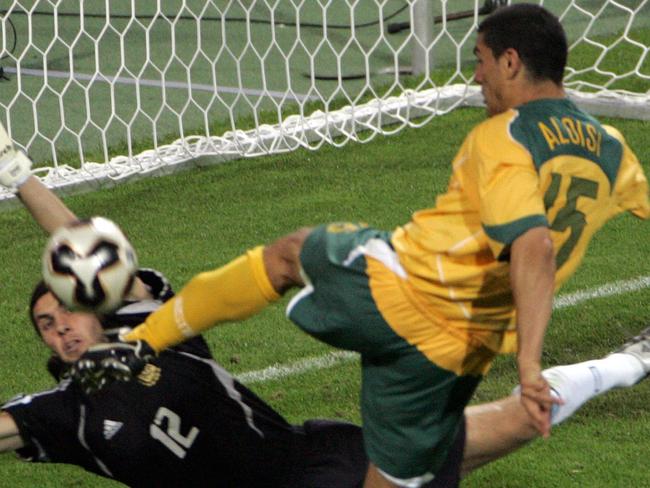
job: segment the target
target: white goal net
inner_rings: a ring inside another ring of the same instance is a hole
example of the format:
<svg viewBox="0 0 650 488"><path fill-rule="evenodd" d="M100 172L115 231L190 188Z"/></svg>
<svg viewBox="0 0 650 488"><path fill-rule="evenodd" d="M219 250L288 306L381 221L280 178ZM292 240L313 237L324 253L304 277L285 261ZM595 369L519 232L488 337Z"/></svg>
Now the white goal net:
<svg viewBox="0 0 650 488"><path fill-rule="evenodd" d="M103 185L182 167L306 148L316 149L325 144L341 145L425 124L432 118L461 106L482 104L481 96L472 80L475 31L482 18L507 0L151 0L16 0L4 2L1 13L2 43L0 82L0 113L13 139L35 159L38 174L48 186L62 189ZM594 114L650 119L650 0L539 0L561 18L570 39L570 58L565 82L571 96ZM13 195L0 189L0 201L10 201Z"/></svg>

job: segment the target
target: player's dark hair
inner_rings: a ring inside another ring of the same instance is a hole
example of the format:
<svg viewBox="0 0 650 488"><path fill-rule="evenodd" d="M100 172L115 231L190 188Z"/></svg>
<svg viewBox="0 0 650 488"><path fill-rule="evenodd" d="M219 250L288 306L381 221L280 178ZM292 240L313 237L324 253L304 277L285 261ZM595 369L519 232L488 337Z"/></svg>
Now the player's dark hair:
<svg viewBox="0 0 650 488"><path fill-rule="evenodd" d="M50 292L49 288L47 286L43 280L38 282L33 291L30 299L29 312L29 316L32 324L34 328L38 335L42 337L40 330L36 322L33 312L36 303L41 297Z"/></svg>
<svg viewBox="0 0 650 488"><path fill-rule="evenodd" d="M533 4L515 4L500 8L480 23L477 31L483 34L484 43L490 48L495 58L499 58L507 49L511 48L517 51L523 63L535 81L550 80L561 86L568 53L568 46L565 32L557 17L541 6Z"/></svg>

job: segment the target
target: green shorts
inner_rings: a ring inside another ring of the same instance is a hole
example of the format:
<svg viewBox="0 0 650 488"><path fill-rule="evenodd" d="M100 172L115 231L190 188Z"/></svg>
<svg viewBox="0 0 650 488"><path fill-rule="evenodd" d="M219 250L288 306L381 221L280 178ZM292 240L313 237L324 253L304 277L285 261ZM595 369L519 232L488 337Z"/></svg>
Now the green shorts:
<svg viewBox="0 0 650 488"><path fill-rule="evenodd" d="M480 380L481 376L459 376L434 364L415 347L396 334L380 313L373 299L366 268L366 255L379 252L393 253L389 233L353 224L332 224L316 228L305 241L301 254L302 268L309 282L290 302L287 312L289 318L310 335L335 347L357 351L361 354L362 376L361 409L365 448L370 460L383 471L396 478L406 479L439 472L461 424L464 409Z"/></svg>

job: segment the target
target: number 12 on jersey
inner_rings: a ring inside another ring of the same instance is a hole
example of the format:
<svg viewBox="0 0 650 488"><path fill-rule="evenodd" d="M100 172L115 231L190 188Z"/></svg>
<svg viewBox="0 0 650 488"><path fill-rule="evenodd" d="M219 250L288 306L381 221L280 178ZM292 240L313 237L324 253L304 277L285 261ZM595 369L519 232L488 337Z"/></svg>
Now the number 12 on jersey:
<svg viewBox="0 0 650 488"><path fill-rule="evenodd" d="M155 439L159 441L179 458L183 459L199 433L199 429L195 427L191 428L187 435L181 435L181 419L176 413L164 407L160 407L157 412L153 422L150 426L150 435ZM166 432L162 429L164 418L167 425Z"/></svg>

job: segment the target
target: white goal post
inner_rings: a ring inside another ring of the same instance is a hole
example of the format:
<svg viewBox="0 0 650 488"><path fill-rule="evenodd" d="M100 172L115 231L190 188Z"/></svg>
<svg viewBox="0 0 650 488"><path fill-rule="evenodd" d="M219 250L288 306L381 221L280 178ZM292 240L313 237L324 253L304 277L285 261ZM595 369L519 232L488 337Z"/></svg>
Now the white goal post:
<svg viewBox="0 0 650 488"><path fill-rule="evenodd" d="M2 47L0 58L0 114L13 140L35 160L37 173L49 187L65 190L101 187L132 178L164 173L188 166L289 151L301 148L317 149L324 144L343 145L350 141L366 142L378 135L394 134L404 128L422 126L432 118L463 106L480 106L483 100L472 78L475 31L483 17L508 0L158 0L140 3L133 0L13 0L1 11ZM650 0L539 0L560 17L569 35L570 55L565 84L571 97L593 114L650 120ZM13 202L13 194L0 188L0 204Z"/></svg>

